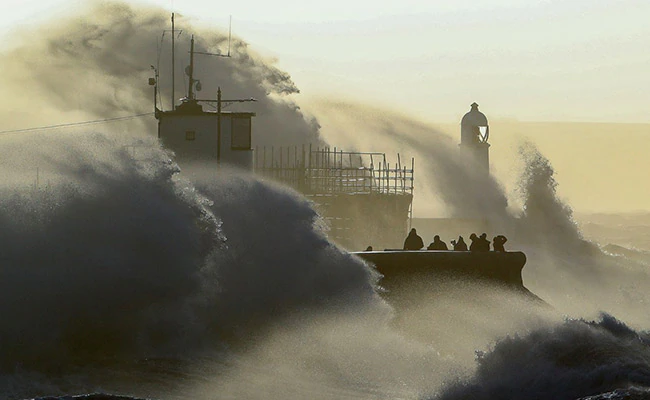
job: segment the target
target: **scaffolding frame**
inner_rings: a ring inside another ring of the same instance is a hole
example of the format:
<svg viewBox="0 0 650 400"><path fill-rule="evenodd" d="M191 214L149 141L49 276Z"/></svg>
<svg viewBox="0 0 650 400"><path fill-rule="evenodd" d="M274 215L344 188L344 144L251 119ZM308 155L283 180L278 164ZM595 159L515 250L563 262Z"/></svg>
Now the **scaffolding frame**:
<svg viewBox="0 0 650 400"><path fill-rule="evenodd" d="M255 172L264 177L292 187L304 194L318 196L348 194L412 194L414 186L414 159L411 158L410 166L402 165L400 153L397 154L397 160L394 164L388 163L385 153L373 152L351 152L340 149L327 147L322 148L303 145L302 146L270 147L256 147L254 159Z"/></svg>
<svg viewBox="0 0 650 400"><path fill-rule="evenodd" d="M385 153L373 152L351 152L336 148L302 145L279 147L256 147L254 154L254 170L258 175L291 187L312 200L328 225L328 236L347 247L363 249L371 243L393 247L403 239L406 230L411 227L413 209L412 204L414 185L414 158L410 159L410 165L402 165L401 155L397 153L397 163L388 163Z"/></svg>

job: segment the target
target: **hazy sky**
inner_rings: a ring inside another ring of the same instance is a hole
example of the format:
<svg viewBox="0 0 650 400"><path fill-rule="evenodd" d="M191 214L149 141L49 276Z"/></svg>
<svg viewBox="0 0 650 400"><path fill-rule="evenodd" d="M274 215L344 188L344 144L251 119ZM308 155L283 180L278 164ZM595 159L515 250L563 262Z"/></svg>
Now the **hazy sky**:
<svg viewBox="0 0 650 400"><path fill-rule="evenodd" d="M355 100L400 110L421 120L443 124L457 123L474 100L491 120L620 122L650 123L646 102L650 91L650 0L563 0L478 0L467 2L452 0L420 1L413 0L385 1L330 0L323 2L284 0L269 1L141 0L133 3L152 4L226 30L229 16L233 15L233 33L248 42L255 51L277 59L277 67L290 73L305 98L324 96ZM593 130L566 128L566 135L575 135L563 142L564 130L544 138L544 130L536 129L537 142L556 167L561 192L577 210L650 210L650 191L645 173L650 167L646 153L650 146L650 130L639 124L627 130L609 124L595 135ZM0 36L25 25L67 14L89 3L81 0L0 0L4 10L0 25ZM498 143L505 133L492 129L493 141L496 169L505 169L501 162L506 144ZM510 137L529 128L510 124L500 124Z"/></svg>
<svg viewBox="0 0 650 400"><path fill-rule="evenodd" d="M255 50L277 58L279 66L290 73L305 96L326 94L367 100L405 110L429 120L457 121L473 100L485 106L491 117L508 117L523 120L602 121L613 122L650 122L646 103L650 87L650 0L575 0L567 1L481 0L466 2L451 0L422 1L418 0L386 1L331 0L320 2L285 0L267 1L141 0L226 29L229 15L233 15L233 32L252 44ZM59 13L66 13L87 2L78 0L0 0L4 10L0 30L12 29L31 18L48 18Z"/></svg>

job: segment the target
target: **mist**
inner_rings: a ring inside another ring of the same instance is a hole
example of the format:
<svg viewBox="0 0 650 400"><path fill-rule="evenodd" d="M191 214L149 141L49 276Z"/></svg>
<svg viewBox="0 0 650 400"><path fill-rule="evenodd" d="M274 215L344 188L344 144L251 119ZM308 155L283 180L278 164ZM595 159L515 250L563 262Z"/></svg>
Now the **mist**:
<svg viewBox="0 0 650 400"><path fill-rule="evenodd" d="M325 101L298 106L298 89L289 76L235 37L230 45L231 57L197 59L196 75L205 89L200 96L214 99L219 85L227 98L256 98L255 145L282 145L321 142L351 150L379 151L416 158L416 206L438 217L490 217L494 231L509 236L509 249L526 251L529 261L524 271L524 284L547 302L541 306L497 286L468 282L439 282L413 286L408 311L386 301L375 270L327 238L327 228L312 203L294 191L235 170L194 172L191 181L155 138L155 122L150 115L96 126L79 126L1 135L3 176L0 182L3 266L0 336L7 349L0 364L3 391L9 397L63 394L104 390L132 395L160 397L340 398L417 397L440 392L452 381L485 382L485 366L474 359L478 349L507 359L511 352L505 343L526 343L540 333L577 340L563 330L563 315L589 318L608 311L630 331L648 328L650 321L638 304L647 302L649 282L646 265L604 253L597 244L584 239L573 219L571 207L558 197L553 163L531 143L521 142L518 193L507 193L498 175L482 179L474 166L460 163L456 141L451 135L413 118L365 104ZM169 15L163 10L111 2L89 6L75 15L16 33L14 46L0 53L3 130L153 113L153 91L146 83L156 68L161 76L159 107L170 109L169 51ZM199 51L225 54L228 45L226 33L201 27L177 15L177 71L182 71L191 33ZM184 80L177 76L176 95L184 95ZM620 339L608 318L603 329Z"/></svg>
<svg viewBox="0 0 650 400"><path fill-rule="evenodd" d="M407 116L371 106L352 102L333 102L322 99L310 104L310 109L318 118L322 126L321 132L324 139L347 148L372 150L383 149L415 156L416 198L414 205L422 214L440 217L489 218L492 234L503 233L509 238L507 248L523 250L529 258L523 272L525 285L563 313L578 317L582 316L597 317L600 311L606 311L636 326L646 326L650 322L637 305L646 298L644 289L650 282L645 264L625 259L609 256L601 250L598 243L593 243L584 238L573 216L573 209L559 196L555 170L550 160L527 137L519 137L512 143L502 144L516 149L518 161L516 173L492 175L488 180L475 173L476 166L460 163L457 144L452 135L426 123ZM514 190L506 192L502 179L514 181ZM345 135L343 127L353 131L356 135ZM466 237L470 232L458 232Z"/></svg>
<svg viewBox="0 0 650 400"><path fill-rule="evenodd" d="M118 2L102 2L84 6L77 14L18 31L11 38L13 46L3 52L0 58L3 68L0 86L8 95L1 101L3 130L7 130L134 115L154 111L153 88L147 85L148 79L155 76L153 68L159 69L160 85L159 108L169 110L171 101L171 42L170 15L161 9ZM289 96L299 92L289 75L273 66L273 60L265 59L250 49L246 43L235 35L230 44L230 58L196 55L195 78L200 80L206 91L200 92L201 98L216 99L217 88L221 86L225 99L255 98L256 125L261 127L254 146L269 143L292 144L318 141L317 122L306 118ZM228 52L228 33L194 26L192 21L176 15L177 36L176 41L176 101L187 94L187 77L183 72L189 61L190 36L195 35L195 51L224 54ZM155 119L148 117L118 124L114 131L155 135Z"/></svg>

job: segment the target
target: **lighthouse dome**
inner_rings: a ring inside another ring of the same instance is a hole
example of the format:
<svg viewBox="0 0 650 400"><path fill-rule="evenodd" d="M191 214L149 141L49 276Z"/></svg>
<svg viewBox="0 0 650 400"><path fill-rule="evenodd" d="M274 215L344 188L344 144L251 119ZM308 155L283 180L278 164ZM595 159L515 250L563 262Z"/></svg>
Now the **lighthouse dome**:
<svg viewBox="0 0 650 400"><path fill-rule="evenodd" d="M473 103L469 112L464 115L461 121L461 143L467 144L474 143L487 143L489 135L489 128L487 118L483 113L478 110L478 103Z"/></svg>
<svg viewBox="0 0 650 400"><path fill-rule="evenodd" d="M477 126L488 126L487 116L478 110L478 103L472 103L470 111L464 115L461 121L461 126L466 126L470 127Z"/></svg>

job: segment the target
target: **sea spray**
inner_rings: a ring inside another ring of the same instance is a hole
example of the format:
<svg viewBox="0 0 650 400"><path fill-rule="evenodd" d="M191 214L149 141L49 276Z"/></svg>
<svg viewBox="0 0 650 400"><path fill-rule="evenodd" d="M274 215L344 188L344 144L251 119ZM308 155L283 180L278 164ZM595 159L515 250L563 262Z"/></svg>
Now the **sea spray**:
<svg viewBox="0 0 650 400"><path fill-rule="evenodd" d="M321 100L310 104L312 112L321 120L323 138L342 147L362 151L379 151L386 152L388 157L396 157L396 153L415 158L416 167L415 176L416 197L414 207L421 212L428 212L438 216L465 218L484 218L488 216L493 219L499 220L506 217L507 200L500 185L494 177L485 175L474 165L463 163L460 158L457 145L449 135L425 123L411 117L387 110L379 109L370 105L341 101ZM354 135L346 134L354 130Z"/></svg>
<svg viewBox="0 0 650 400"><path fill-rule="evenodd" d="M49 159L46 176L57 176L48 186L5 186L0 214L3 262L0 336L5 345L1 365L6 381L5 393L28 395L46 394L42 388L57 387L48 394L66 393L65 387L91 391L101 382L110 388L138 387L138 382L118 375L119 369L133 370L133 379L141 379L140 393L148 394L151 364L131 365L134 361L159 358L178 360L172 369L180 373L207 353L226 360L227 356L219 354L229 348L248 347L264 339L275 327L297 325L315 315L362 315L374 312L381 323L386 323L391 311L373 289L378 276L370 267L328 241L319 227L319 218L308 201L292 191L223 170L221 176L197 188L183 177L167 153L151 140L146 163L133 157L130 151L102 134L90 134L49 137L22 153L32 159ZM11 391L13 385L31 375L41 376L34 385ZM84 370L84 379L76 383L74 376Z"/></svg>
<svg viewBox="0 0 650 400"><path fill-rule="evenodd" d="M206 382L207 389L196 397L215 398L221 393L253 394L263 398L288 398L285 387L294 389L295 398L379 397L388 394L406 398L431 390L448 374L463 376L472 370L463 356L508 331L528 330L527 307L504 317L502 296L483 289L457 290L447 298L424 296L421 303L434 303L438 315L425 306L413 314L427 323L416 326L427 340L417 341L392 328L384 303L371 291L376 275L325 239L310 204L294 193L244 177L223 178L200 183L200 190L177 173L168 155L160 154L158 167L143 169L124 146L155 135L155 121L150 117L96 129L112 136L92 136L87 128L49 131L50 135L3 136L3 212L5 257L2 338L6 346L2 394L12 398L42 394L66 394L102 390L165 398L187 398L188 388ZM117 3L105 3L68 19L18 36L18 44L3 53L4 129L114 117L152 111L151 90L145 83L152 75L151 64L161 72L162 108L169 109L170 88L165 81L167 35L158 50L153 45L168 26L167 12ZM560 241L536 251L538 240L554 234L553 225L523 224L529 262L524 281L561 311L582 316L606 308L622 319L647 327L647 313L637 305L647 302L647 272L620 260L597 256ZM451 138L407 117L385 118L384 110L373 109L378 134L346 126L337 135L355 139L361 151L371 142L384 151L397 141L396 151L414 154L427 166L415 181L446 215L496 215L504 230L519 217L506 208L505 195L496 180L479 181L481 196L472 196L472 170L457 161L457 149ZM235 39L233 59L198 63L197 74L207 90L220 86L233 97L258 97L257 124L266 131L256 139L258 144L291 144L319 140L317 121L305 118L293 102L278 98L297 91L287 74L278 70ZM554 204L558 199L541 190L535 219L552 214L562 228L570 228L569 216ZM224 51L226 34L197 28L197 48L208 52ZM249 343L243 353L233 353L229 346L235 339ZM338 107L355 112L354 119L364 121L364 107ZM472 340L453 332L480 332ZM442 341L452 337L460 352ZM467 296L473 302L455 302L459 296ZM19 157L38 148L38 156ZM462 306L479 304L468 313ZM349 143L329 137L338 146ZM552 189L543 178L541 188Z"/></svg>
<svg viewBox="0 0 650 400"><path fill-rule="evenodd" d="M201 243L219 244L215 221L196 197L183 196L171 179L176 169L162 151L151 169L142 169L121 146L112 146L111 140L100 135L89 135L83 139L71 135L62 140L49 138L52 160L50 172L66 176L43 188L5 188L1 210L3 259L1 340L6 344L2 365L9 369L18 364L36 366L43 364L136 355L168 350L184 342L195 342L193 299L200 288L202 270ZM75 141L96 149L91 154L74 147ZM42 159L44 155L35 148L32 156Z"/></svg>
<svg viewBox="0 0 650 400"><path fill-rule="evenodd" d="M418 210L433 211L439 217L474 217L489 220L491 234L503 234L508 237L507 250L523 250L527 255L528 262L523 271L524 285L563 313L574 316L594 317L601 311L607 311L628 322L635 322L645 326L649 321L646 314L637 305L650 301L644 289L650 284L650 277L645 267L603 253L595 244L583 239L572 217L571 207L558 196L554 170L550 159L542 154L531 141L522 140L519 146L521 172L517 180L518 191L508 197L496 177L482 178L474 173L472 164L461 163L456 144L450 136L427 124L397 113L351 102L322 100L312 104L312 110L321 122L323 138L356 149L388 149L416 156L416 182L414 207ZM521 204L522 208L507 206L509 197L511 204ZM355 131L356 135L345 135L346 129ZM466 237L471 232L458 232Z"/></svg>
<svg viewBox="0 0 650 400"><path fill-rule="evenodd" d="M519 152L522 160L522 170L518 185L523 207L517 218L513 220L516 234L521 239L522 247L530 260L523 272L524 280L532 291L539 295L563 313L576 317L594 317L602 311L608 312L627 322L646 326L650 321L640 305L649 301L646 288L650 283L650 276L645 265L606 254L596 244L584 239L573 217L571 207L558 196L554 170L550 161L529 141L522 141Z"/></svg>
<svg viewBox="0 0 650 400"><path fill-rule="evenodd" d="M154 112L153 89L146 82L155 75L154 69L158 69L159 87L158 109L171 110L171 60L170 15L161 8L132 5L118 0L85 5L70 15L17 31L11 36L11 46L6 46L0 55L0 63L3 67L0 77L0 87L5 95L0 102L2 130L6 130L127 116ZM289 96L299 91L288 74L274 66L273 60L266 59L251 49L247 43L234 34L231 41L231 58L197 56L195 60L194 77L202 82L201 98L216 99L217 88L221 87L226 99L255 98L256 126L263 127L264 134L255 135L254 145L294 145L300 143L317 143L319 139L317 122L305 116ZM176 63L176 105L187 92L183 69L189 62L190 35L195 34L195 52L226 53L228 46L228 32L197 26L194 21L177 14ZM103 126L102 130L130 136L145 133L156 135L155 120L151 116ZM237 110L238 104L233 104L227 110Z"/></svg>
<svg viewBox="0 0 650 400"><path fill-rule="evenodd" d="M147 161L142 161L110 137L101 134L45 136L40 145L23 149L22 157L51 161L42 165L41 177L57 176L46 188L14 187L15 201L5 201L4 220L17 227L5 231L10 258L7 267L3 303L5 338L19 344L4 354L3 392L12 398L103 391L148 397L183 398L196 389L198 398L210 398L215 392L267 396L274 386L280 398L302 398L306 390L314 390L312 397L335 398L340 394L370 396L387 393L416 395L436 387L444 376L463 373L469 364L444 343L425 343L405 337L391 325L393 312L373 291L377 276L366 265L326 240L310 202L292 191L226 170L196 184L189 182L153 140ZM32 201L41 205L33 215ZM261 378L255 386L247 382ZM281 386L264 384L270 380Z"/></svg>
<svg viewBox="0 0 650 400"><path fill-rule="evenodd" d="M524 336L513 336L500 340L491 351L479 354L476 374L468 381L455 383L446 388L440 395L432 397L438 400L471 399L517 399L526 398L562 400L571 400L631 386L650 387L650 337L647 333L635 331L610 315L604 314L598 321L569 320L559 325L542 328Z"/></svg>
<svg viewBox="0 0 650 400"><path fill-rule="evenodd" d="M539 246L549 246L553 252L565 248L569 248L575 251L581 249L588 251L588 243L583 239L573 218L572 209L558 198L556 191L557 185L555 178L555 172L548 158L542 155L532 142L525 141L519 145L519 152L523 166L523 169L518 182L518 192L523 200L523 206L521 217L518 221L520 227L518 233L526 236L528 241L533 241Z"/></svg>
<svg viewBox="0 0 650 400"><path fill-rule="evenodd" d="M414 398L439 386L444 379L465 371L465 366L461 361L442 355L436 347L409 340L391 326L385 315L376 309L362 312L304 314L296 316L281 326L275 326L260 344L230 361L227 369L213 379L203 382L188 394L193 398L208 398L293 399L311 398L319 399L361 398L368 399L387 396L395 398ZM205 362L202 367L210 366L210 362Z"/></svg>
<svg viewBox="0 0 650 400"><path fill-rule="evenodd" d="M292 190L263 182L246 175L224 169L213 179L195 181L200 191L213 200L209 209L222 220L222 231L226 239L218 273L216 277L219 287L219 315L231 314L238 324L263 318L275 320L298 310L320 305L343 310L376 305L381 303L374 290L378 274L359 260L329 241L320 228L323 224L310 202Z"/></svg>

